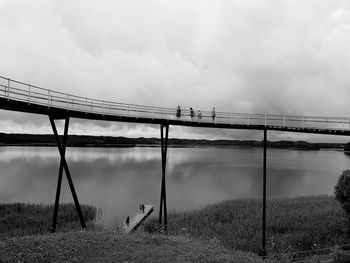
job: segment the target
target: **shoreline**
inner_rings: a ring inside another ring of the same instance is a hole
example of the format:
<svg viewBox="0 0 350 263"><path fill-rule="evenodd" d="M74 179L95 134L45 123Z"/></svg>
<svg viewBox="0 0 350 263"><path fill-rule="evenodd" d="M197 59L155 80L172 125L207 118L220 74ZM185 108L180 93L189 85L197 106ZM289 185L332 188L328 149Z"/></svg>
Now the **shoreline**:
<svg viewBox="0 0 350 263"><path fill-rule="evenodd" d="M159 148L162 146L159 144L84 144L80 145L67 145L67 148ZM262 148L262 146L256 145L202 145L204 144L199 145L193 144L195 145L187 144L188 145L169 144L167 148L210 148L233 149L242 148L249 149L258 148ZM343 148L338 148L328 147L321 148L317 147L313 148L312 147L308 148L288 147L268 146L269 149L280 149L302 151L340 151L345 153L350 155L350 153L344 152ZM3 147L52 147L54 148L58 146L53 143L0 143L0 148Z"/></svg>
<svg viewBox="0 0 350 263"><path fill-rule="evenodd" d="M269 218L267 228L270 237L267 246L269 256L282 255L288 247L290 252L304 251L316 248L320 249L348 243L349 239L347 235L348 218L345 212L332 195L314 195L312 196L284 197L270 198L268 204ZM215 240L215 244L231 252L239 250L243 253L252 253L259 254L261 246L261 231L260 227L261 209L261 200L248 198L244 199L225 200L194 210L169 212L168 231L168 236L175 240L185 236L191 243L199 241L206 245ZM162 228L158 223L158 219L154 217L147 220L142 229L131 235L125 235L117 230L110 231L97 228L90 231L79 230L79 223L73 232L59 230L56 234L46 233L41 233L28 236L27 235L3 236L3 240L27 240L59 237L65 235L65 240L70 239L72 243L81 243L81 237L76 238L76 233L83 233L89 235L89 239L95 236L104 236L109 233L113 233L112 239L119 238L121 243L136 236L138 240L141 236L148 240L156 238L163 238ZM12 246L5 246L8 253L15 253L20 247ZM156 242L151 248L158 249L160 242ZM22 210L23 215L29 211ZM184 243L177 248L181 250ZM31 224L25 224L28 228ZM89 251L97 249L93 247ZM50 249L44 250L50 253ZM71 251L74 257L75 252ZM75 206L71 205L73 210Z"/></svg>
<svg viewBox="0 0 350 263"><path fill-rule="evenodd" d="M104 136L76 135L68 135L67 147L84 147L115 148L138 147L161 147L161 142L160 138L148 138L140 137L136 138ZM168 146L174 148L194 148L207 147L230 148L242 147L249 148L259 148L263 147L263 142L256 140L234 140L224 139L218 140L196 139L190 139L168 138ZM54 136L50 134L12 134L0 133L0 146L21 146L25 147L29 146L38 147L57 147L57 146ZM323 149L332 150L344 150L347 144L345 143L311 143L304 141L290 141L283 140L279 141L267 141L267 147L271 148L299 150L319 150Z"/></svg>

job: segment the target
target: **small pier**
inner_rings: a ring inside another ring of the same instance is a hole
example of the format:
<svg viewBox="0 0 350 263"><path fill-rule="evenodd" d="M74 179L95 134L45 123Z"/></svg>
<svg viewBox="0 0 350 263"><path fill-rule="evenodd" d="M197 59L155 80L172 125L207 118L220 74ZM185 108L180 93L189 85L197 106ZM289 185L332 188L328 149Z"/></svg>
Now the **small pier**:
<svg viewBox="0 0 350 263"><path fill-rule="evenodd" d="M154 205L144 205L144 209L143 211L139 211L133 216L129 218L129 220L128 224L125 222L122 227L124 232L128 234L129 233L136 230L147 217L154 211L153 206Z"/></svg>

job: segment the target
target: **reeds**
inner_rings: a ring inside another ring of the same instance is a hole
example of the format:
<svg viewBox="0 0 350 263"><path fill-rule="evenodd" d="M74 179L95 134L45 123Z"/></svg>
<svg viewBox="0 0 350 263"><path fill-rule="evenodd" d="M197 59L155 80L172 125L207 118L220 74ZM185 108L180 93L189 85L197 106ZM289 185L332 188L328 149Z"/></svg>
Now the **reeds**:
<svg viewBox="0 0 350 263"><path fill-rule="evenodd" d="M53 205L51 204L9 203L11 204L0 204L0 235L5 236L35 234L48 233L51 227L53 212ZM64 230L79 228L80 226L79 218L75 208L74 204L69 203L67 204L60 204L58 212L57 225L57 229ZM87 223L91 224L91 222L95 219L96 213L96 208L88 205L81 205L83 216Z"/></svg>
<svg viewBox="0 0 350 263"><path fill-rule="evenodd" d="M267 200L267 248L270 253L283 253L287 251L295 251L306 250L343 244L350 241L348 234L348 219L346 214L335 199L330 196L313 196L307 197L273 199ZM248 200L237 200L225 201L205 207L199 210L184 212L173 212L168 215L168 232L171 234L183 234L202 239L217 239L223 244L228 247L257 253L261 250L262 228L262 200L246 199ZM145 225L145 231L154 232L160 230L155 219Z"/></svg>

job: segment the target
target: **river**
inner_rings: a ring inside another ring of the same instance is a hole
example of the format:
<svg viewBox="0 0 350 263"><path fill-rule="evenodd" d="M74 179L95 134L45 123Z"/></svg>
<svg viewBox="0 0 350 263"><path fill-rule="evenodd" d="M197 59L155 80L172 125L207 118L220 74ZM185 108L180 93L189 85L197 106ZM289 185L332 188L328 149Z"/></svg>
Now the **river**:
<svg viewBox="0 0 350 263"><path fill-rule="evenodd" d="M102 211L99 222L108 228L123 221L127 215L131 215L137 210L140 203L153 204L157 213L160 197L161 173L161 159L160 148L148 147L136 147L132 148L67 148L66 157L80 203L94 205ZM196 209L221 200L241 198L262 198L262 148L236 148L169 148L167 163L167 193L168 211ZM341 151L304 151L280 149L268 149L267 172L267 197L291 197L308 195L331 194L341 172L350 167L350 158ZM0 203L20 202L41 203L54 203L59 163L59 155L56 148L48 147L0 147ZM65 176L62 185L61 202L73 202Z"/></svg>

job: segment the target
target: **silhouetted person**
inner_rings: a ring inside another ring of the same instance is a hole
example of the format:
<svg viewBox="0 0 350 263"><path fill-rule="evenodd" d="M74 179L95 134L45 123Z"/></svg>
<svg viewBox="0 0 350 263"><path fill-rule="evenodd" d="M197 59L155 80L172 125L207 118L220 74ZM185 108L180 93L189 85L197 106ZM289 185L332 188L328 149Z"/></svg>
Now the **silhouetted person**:
<svg viewBox="0 0 350 263"><path fill-rule="evenodd" d="M141 213L144 213L145 205L144 204L140 204L139 207Z"/></svg>
<svg viewBox="0 0 350 263"><path fill-rule="evenodd" d="M181 110L180 106L178 106L176 112L176 117L179 118L181 117Z"/></svg>
<svg viewBox="0 0 350 263"><path fill-rule="evenodd" d="M193 111L192 107L190 107L190 116L192 121L193 121L194 113L194 109Z"/></svg>
<svg viewBox="0 0 350 263"><path fill-rule="evenodd" d="M211 115L214 122L216 115L215 106L212 110Z"/></svg>
<svg viewBox="0 0 350 263"><path fill-rule="evenodd" d="M129 216L127 216L126 223L127 226L129 226L130 220Z"/></svg>
<svg viewBox="0 0 350 263"><path fill-rule="evenodd" d="M202 118L202 114L199 108L198 111L198 119L201 120Z"/></svg>

